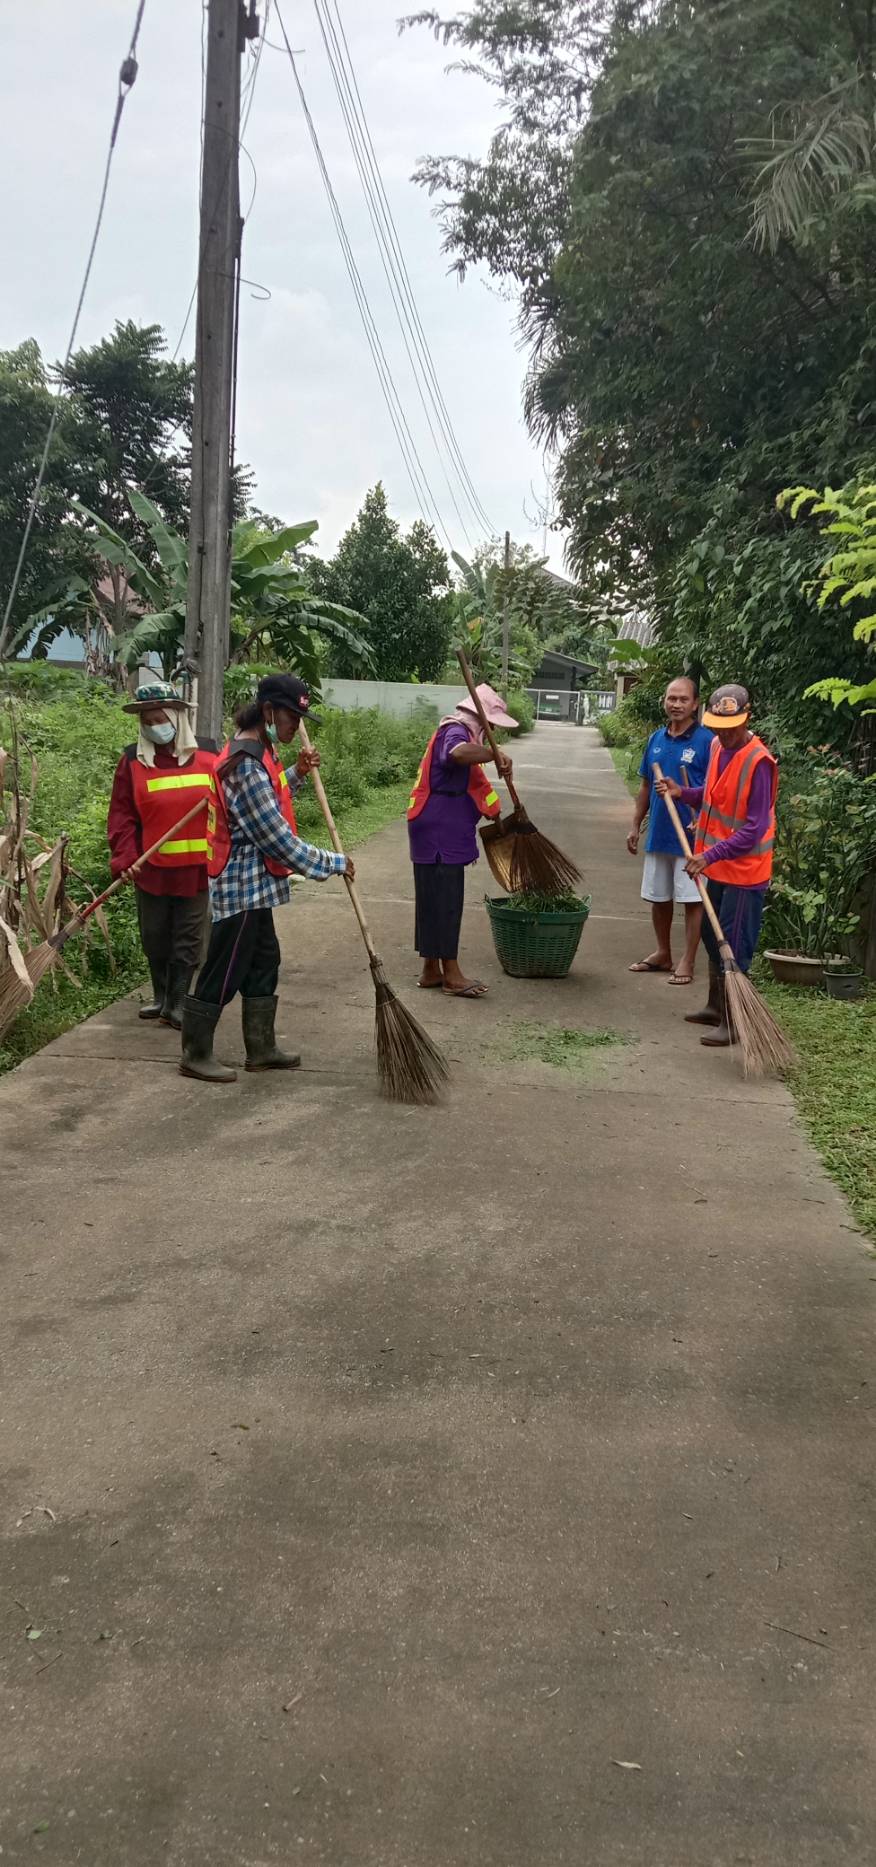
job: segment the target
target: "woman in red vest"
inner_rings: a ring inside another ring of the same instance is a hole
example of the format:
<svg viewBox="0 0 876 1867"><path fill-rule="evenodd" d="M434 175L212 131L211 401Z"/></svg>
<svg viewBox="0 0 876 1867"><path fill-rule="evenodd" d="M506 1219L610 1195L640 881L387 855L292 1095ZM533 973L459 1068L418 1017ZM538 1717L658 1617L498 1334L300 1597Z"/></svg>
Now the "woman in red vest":
<svg viewBox="0 0 876 1867"><path fill-rule="evenodd" d="M137 873L135 884L140 936L152 980L152 999L141 1007L138 1016L180 1029L183 1000L202 955L208 910L206 818L216 754L199 745L191 729L184 701L170 684L157 680L141 685L125 711L138 717L138 739L124 750L113 780L107 827L113 877L126 873L140 855L170 829L202 795L205 812L187 825L179 837L164 843L158 854Z"/></svg>
<svg viewBox="0 0 876 1867"><path fill-rule="evenodd" d="M715 732L703 787L684 790L672 780L662 779L657 788L664 796L681 797L699 811L693 857L685 864L688 874L705 879L725 937L741 970L747 973L757 947L767 891L772 873L776 823L777 763L761 740L749 730L751 703L746 688L728 683L712 693L702 723ZM687 1014L687 1022L709 1027L700 1042L709 1047L727 1047L733 1040L722 977L718 944L707 916L703 920L702 936L710 961L709 1001L702 1012Z"/></svg>
<svg viewBox="0 0 876 1867"><path fill-rule="evenodd" d="M483 982L465 977L457 960L464 899L464 870L478 859L476 827L481 816L498 817L501 808L498 795L482 769L494 756L485 741L473 703L467 696L453 715L442 720L424 753L407 811L410 853L414 869L416 913L415 945L424 963L419 982L421 989L441 988L447 995L469 999L480 998L487 992ZM517 723L507 711L499 695L485 683L476 689L491 726L515 730ZM500 777L511 777L513 763L501 752L497 764Z"/></svg>

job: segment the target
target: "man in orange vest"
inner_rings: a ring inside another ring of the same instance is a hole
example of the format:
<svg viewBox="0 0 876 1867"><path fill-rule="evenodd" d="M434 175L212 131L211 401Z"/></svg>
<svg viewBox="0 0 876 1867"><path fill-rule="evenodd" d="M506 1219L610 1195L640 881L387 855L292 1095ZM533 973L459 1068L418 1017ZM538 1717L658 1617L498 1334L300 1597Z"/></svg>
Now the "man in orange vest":
<svg viewBox="0 0 876 1867"><path fill-rule="evenodd" d="M191 729L184 700L168 682L154 680L140 685L125 711L138 717L138 739L124 750L114 777L107 826L113 877L126 873L140 855L174 826L202 794L205 812L186 825L180 836L164 842L155 857L142 867L135 878L139 930L152 981L152 999L140 1007L139 1016L180 1030L183 1001L202 955L208 910L206 818L216 754L199 744Z"/></svg>
<svg viewBox="0 0 876 1867"><path fill-rule="evenodd" d="M688 875L704 877L727 941L741 970L747 973L757 947L767 890L772 874L776 821L777 763L761 740L749 730L751 703L746 688L728 683L712 693L702 723L715 732L704 786L683 791L672 779L658 782L660 794L683 799L699 811L693 856L686 864ZM700 1042L709 1047L725 1047L732 1042L717 942L708 917L704 917L702 935L710 960L709 1000L703 1011L687 1015L686 1021L709 1027Z"/></svg>

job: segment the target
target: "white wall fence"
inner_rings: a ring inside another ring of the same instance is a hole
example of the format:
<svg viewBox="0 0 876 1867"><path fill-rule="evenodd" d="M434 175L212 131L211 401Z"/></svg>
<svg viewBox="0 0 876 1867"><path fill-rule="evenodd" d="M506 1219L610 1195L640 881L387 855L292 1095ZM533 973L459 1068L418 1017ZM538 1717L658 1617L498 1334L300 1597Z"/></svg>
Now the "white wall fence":
<svg viewBox="0 0 876 1867"><path fill-rule="evenodd" d="M322 694L324 703L345 710L376 708L397 718L409 718L419 701L437 708L440 717L451 714L467 694L464 684L455 685L368 681L328 677L323 684Z"/></svg>

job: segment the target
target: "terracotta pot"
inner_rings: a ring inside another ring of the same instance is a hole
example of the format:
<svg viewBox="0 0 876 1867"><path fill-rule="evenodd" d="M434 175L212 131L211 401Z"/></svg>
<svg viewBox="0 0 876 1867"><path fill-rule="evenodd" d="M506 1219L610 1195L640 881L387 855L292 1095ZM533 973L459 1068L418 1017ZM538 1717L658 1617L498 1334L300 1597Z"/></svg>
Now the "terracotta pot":
<svg viewBox="0 0 876 1867"><path fill-rule="evenodd" d="M789 985L807 987L820 987L824 981L823 960L798 954L782 953L767 950L764 956L769 962L776 982Z"/></svg>

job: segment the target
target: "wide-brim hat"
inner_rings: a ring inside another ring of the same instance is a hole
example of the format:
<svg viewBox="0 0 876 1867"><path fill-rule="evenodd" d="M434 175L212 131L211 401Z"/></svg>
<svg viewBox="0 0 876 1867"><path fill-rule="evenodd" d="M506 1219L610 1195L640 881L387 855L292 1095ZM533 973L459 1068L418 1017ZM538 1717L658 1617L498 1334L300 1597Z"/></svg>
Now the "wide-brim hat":
<svg viewBox="0 0 876 1867"><path fill-rule="evenodd" d="M121 709L127 713L140 713L144 708L163 707L185 708L187 704L185 700L170 683L157 680L139 685L131 700Z"/></svg>
<svg viewBox="0 0 876 1867"><path fill-rule="evenodd" d="M732 730L747 723L751 712L751 701L747 690L739 684L725 684L712 693L702 719L703 725L714 730Z"/></svg>
<svg viewBox="0 0 876 1867"><path fill-rule="evenodd" d="M500 695L486 682L477 685L476 692L490 726L511 730L517 729L519 723L508 711ZM478 717L474 702L469 695L460 702L460 709L469 712Z"/></svg>

